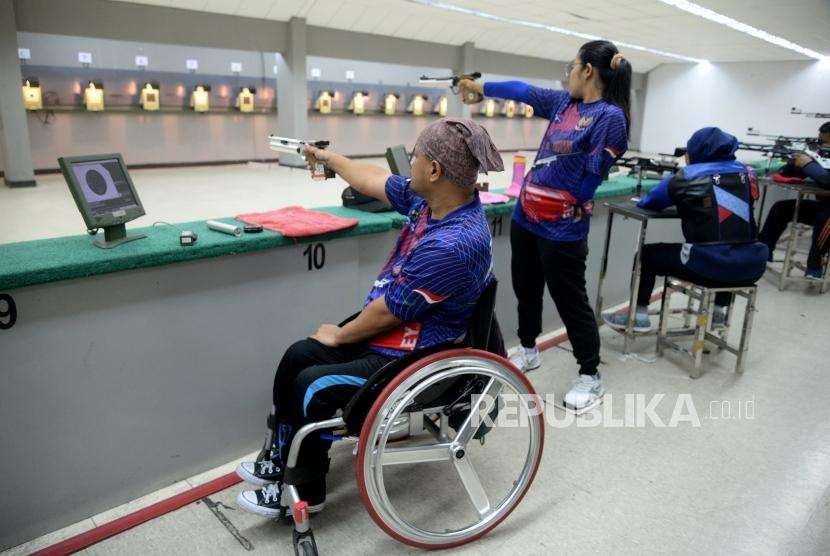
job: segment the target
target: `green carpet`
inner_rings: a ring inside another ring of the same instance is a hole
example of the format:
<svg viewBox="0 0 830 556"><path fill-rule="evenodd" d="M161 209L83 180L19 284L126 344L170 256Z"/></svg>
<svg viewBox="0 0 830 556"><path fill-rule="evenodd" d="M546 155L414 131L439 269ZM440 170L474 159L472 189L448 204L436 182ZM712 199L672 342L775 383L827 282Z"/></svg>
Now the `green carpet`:
<svg viewBox="0 0 830 556"><path fill-rule="evenodd" d="M247 234L237 237L209 230L204 221L177 223L175 227L164 225L142 228L128 228L129 232L146 234L147 238L131 242L109 250L101 249L92 245L92 237L86 235L70 236L0 245L0 291L34 285L135 269L160 266L174 263L263 250L301 242L309 242L383 232L404 226L406 218L395 212L373 214L337 206L318 209L337 216L359 219L359 224L351 229L297 241L267 230L259 234ZM599 186L596 199L632 194L636 180L626 177L616 177ZM511 215L516 203L511 201L507 203L485 206L487 217ZM198 235L198 241L193 246L183 247L179 244L179 230L192 230ZM234 218L216 218L222 222L237 223Z"/></svg>
<svg viewBox="0 0 830 556"><path fill-rule="evenodd" d="M70 236L0 245L0 291L31 285L103 274L126 270L159 266L173 263L255 251L293 244L297 241L267 230L257 234L247 234L237 237L207 229L205 221L197 221L145 228L128 228L129 232L146 234L147 238L135 241L107 250L95 247L89 235ZM391 220L383 215L370 214L342 207L327 207L320 210L342 217L357 218L360 222L355 228L323 236L304 238L303 242L383 232L391 229ZM197 241L193 246L183 247L179 244L179 230L192 230L199 236ZM232 218L216 218L223 222L241 224Z"/></svg>

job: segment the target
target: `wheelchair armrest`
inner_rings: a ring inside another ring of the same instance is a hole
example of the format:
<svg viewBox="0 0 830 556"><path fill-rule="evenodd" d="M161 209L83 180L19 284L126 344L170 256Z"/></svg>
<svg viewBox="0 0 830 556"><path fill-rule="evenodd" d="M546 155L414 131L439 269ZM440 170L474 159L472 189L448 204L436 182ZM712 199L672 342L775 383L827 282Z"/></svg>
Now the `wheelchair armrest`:
<svg viewBox="0 0 830 556"><path fill-rule="evenodd" d="M427 348L421 349L389 362L371 376L350 400L344 409L342 416L345 422L348 433L352 435L358 435L362 427L364 420L376 398L387 384L399 373L418 360L438 352L460 347L465 347L452 343L444 343Z"/></svg>
<svg viewBox="0 0 830 556"><path fill-rule="evenodd" d="M388 363L371 376L352 398L343 410L343 416L348 433L355 436L359 434L366 416L375 400L386 385L399 373L413 363L427 356L438 352L461 347L472 347L484 350L506 358L506 351L500 327L496 316L492 312L492 320L486 332L488 337L477 339L471 333L463 344L448 342L413 352ZM471 340L477 344L470 345Z"/></svg>
<svg viewBox="0 0 830 556"><path fill-rule="evenodd" d="M338 324L339 327L342 327L354 320L360 315L361 311L359 311L355 313L348 317Z"/></svg>

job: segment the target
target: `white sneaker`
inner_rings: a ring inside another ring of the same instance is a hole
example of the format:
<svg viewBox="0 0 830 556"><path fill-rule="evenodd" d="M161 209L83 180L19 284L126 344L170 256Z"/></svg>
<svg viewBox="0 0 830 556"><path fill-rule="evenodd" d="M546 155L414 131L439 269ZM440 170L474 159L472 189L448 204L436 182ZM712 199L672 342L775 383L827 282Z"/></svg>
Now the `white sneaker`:
<svg viewBox="0 0 830 556"><path fill-rule="evenodd" d="M541 357L538 348L526 348L521 346L516 353L510 357L509 361L523 373L539 368L541 365Z"/></svg>
<svg viewBox="0 0 830 556"><path fill-rule="evenodd" d="M581 410L596 403L604 394L605 390L602 383L602 378L599 372L595 375L588 375L580 374L578 379L574 381L574 383L570 391L565 394L564 399L565 406L574 410Z"/></svg>

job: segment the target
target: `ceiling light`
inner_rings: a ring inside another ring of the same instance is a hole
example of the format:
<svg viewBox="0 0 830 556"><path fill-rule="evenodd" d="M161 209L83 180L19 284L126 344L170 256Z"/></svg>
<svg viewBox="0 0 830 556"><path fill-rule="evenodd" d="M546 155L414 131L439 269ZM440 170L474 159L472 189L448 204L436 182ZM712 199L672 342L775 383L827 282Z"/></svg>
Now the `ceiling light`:
<svg viewBox="0 0 830 556"><path fill-rule="evenodd" d="M605 37L588 34L538 22L529 21L500 16L456 5L434 0L407 0L410 2L422 5L478 17L504 23L538 29L581 38L589 40L600 40ZM612 40L617 46L650 53L665 57L696 63L704 62L707 60L682 55L674 53L633 44L621 41Z"/></svg>
<svg viewBox="0 0 830 556"><path fill-rule="evenodd" d="M809 57L821 60L828 57L816 51L801 46L781 37L769 33L689 1L683 0L658 0L664 3L670 5L687 12L763 40L774 45L794 51Z"/></svg>

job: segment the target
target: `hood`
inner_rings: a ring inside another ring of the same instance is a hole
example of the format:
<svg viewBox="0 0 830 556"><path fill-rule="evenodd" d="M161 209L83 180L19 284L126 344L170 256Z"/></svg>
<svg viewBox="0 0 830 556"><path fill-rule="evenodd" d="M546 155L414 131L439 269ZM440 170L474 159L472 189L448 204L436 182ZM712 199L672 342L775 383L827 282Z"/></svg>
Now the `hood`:
<svg viewBox="0 0 830 556"><path fill-rule="evenodd" d="M690 138L687 143L687 151L690 164L721 161L730 161L735 160L735 153L738 148L738 140L732 135L724 132L720 129L716 127L706 127L695 132Z"/></svg>

